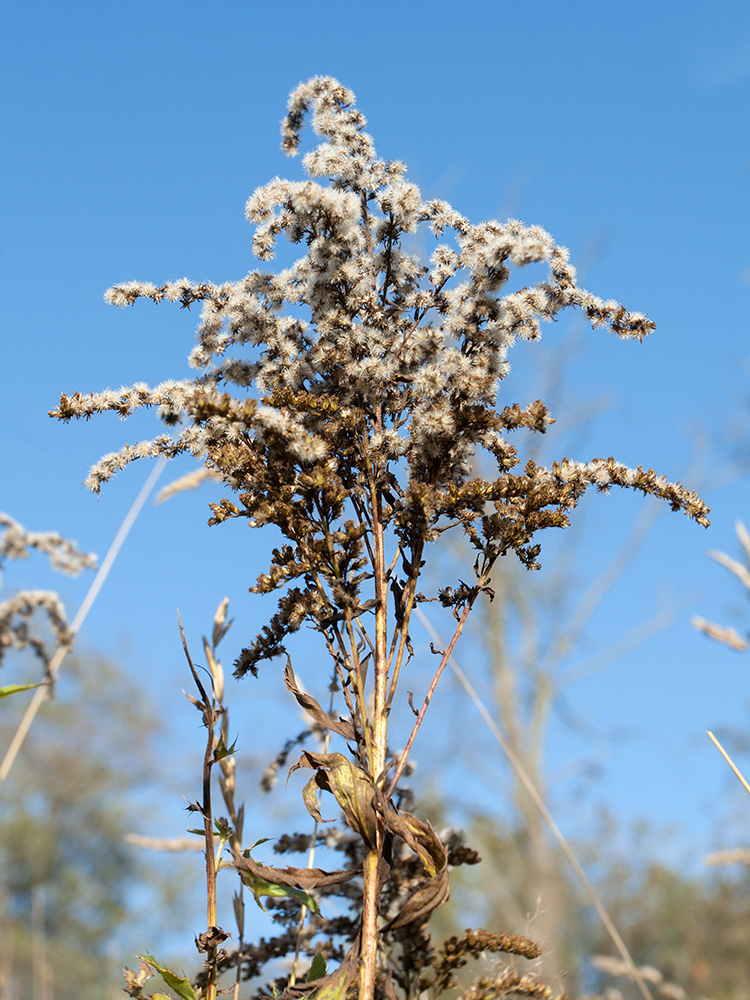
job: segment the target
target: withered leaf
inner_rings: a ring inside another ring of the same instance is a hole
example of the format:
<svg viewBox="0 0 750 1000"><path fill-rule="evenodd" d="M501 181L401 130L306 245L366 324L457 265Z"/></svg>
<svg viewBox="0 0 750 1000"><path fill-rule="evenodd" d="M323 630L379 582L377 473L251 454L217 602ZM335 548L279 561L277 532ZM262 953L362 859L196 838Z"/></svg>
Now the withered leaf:
<svg viewBox="0 0 750 1000"><path fill-rule="evenodd" d="M356 735L352 723L342 719L338 719L324 710L314 698L299 689L292 667L290 659L287 655L287 665L284 672L284 678L286 686L294 696L302 708L318 723L326 728L343 736L346 740L355 741Z"/></svg>
<svg viewBox="0 0 750 1000"><path fill-rule="evenodd" d="M318 790L317 775L314 775L307 783L303 790L303 800L308 811L317 823L331 822L323 818L318 808L317 795Z"/></svg>
<svg viewBox="0 0 750 1000"><path fill-rule="evenodd" d="M389 921L383 930L392 930L421 919L446 902L449 897L448 858L446 850L429 822L419 820L411 814L388 807L384 814L385 825L390 832L401 837L420 859L428 875L406 899L398 913Z"/></svg>
<svg viewBox="0 0 750 1000"><path fill-rule="evenodd" d="M358 868L328 872L318 868L297 868L289 866L278 868L259 863L250 857L246 857L232 849L233 860L230 864L242 871L250 872L254 876L267 882L308 890L347 882L359 873Z"/></svg>
<svg viewBox="0 0 750 1000"><path fill-rule="evenodd" d="M226 619L229 601L229 597L225 597L219 605L215 614L213 627L212 642L214 648L218 645L232 624L232 619L227 624Z"/></svg>
<svg viewBox="0 0 750 1000"><path fill-rule="evenodd" d="M138 996L142 988L147 980L154 976L154 969L145 960L141 959L137 975L133 970L126 968L123 971L126 984L125 992L132 996Z"/></svg>
<svg viewBox="0 0 750 1000"><path fill-rule="evenodd" d="M220 927L212 926L206 931L198 935L195 939L196 948L201 953L206 953L212 948L219 948L230 935Z"/></svg>
<svg viewBox="0 0 750 1000"><path fill-rule="evenodd" d="M413 851L419 856L422 863L429 875L434 876L447 867L448 862L447 851L429 822L420 820L408 812L398 812L390 806L385 813L385 824L390 831L402 838Z"/></svg>
<svg viewBox="0 0 750 1000"><path fill-rule="evenodd" d="M448 874L446 871L421 883L406 899L398 913L384 926L383 930L392 930L425 918L434 910L438 908L448 900L450 893Z"/></svg>
<svg viewBox="0 0 750 1000"><path fill-rule="evenodd" d="M279 995L278 1000L298 1000L298 998L309 997L315 1000L342 1000L346 996L359 968L360 939L358 935L339 967L326 975L308 982L300 982L288 987Z"/></svg>
<svg viewBox="0 0 750 1000"><path fill-rule="evenodd" d="M290 768L289 775L299 768L313 768L316 772L315 781L319 787L332 793L341 807L347 824L360 835L368 846L375 846L377 822L375 804L376 793L369 775L361 768L353 764L340 753L318 754L303 750L299 762ZM307 805L309 793L305 800Z"/></svg>
<svg viewBox="0 0 750 1000"><path fill-rule="evenodd" d="M314 980L318 990L315 995L315 1000L342 1000L346 995L352 982L357 974L358 963L354 961L343 963L336 972L322 979Z"/></svg>

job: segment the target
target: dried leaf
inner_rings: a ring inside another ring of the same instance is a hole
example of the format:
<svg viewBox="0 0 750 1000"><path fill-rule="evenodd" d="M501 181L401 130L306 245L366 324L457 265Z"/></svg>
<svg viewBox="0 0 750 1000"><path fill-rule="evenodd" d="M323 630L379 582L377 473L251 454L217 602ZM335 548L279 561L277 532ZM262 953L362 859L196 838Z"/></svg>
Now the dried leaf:
<svg viewBox="0 0 750 1000"><path fill-rule="evenodd" d="M228 609L229 598L225 597L222 601L217 609L214 620L212 639L212 644L215 649L218 645L228 630L231 626L233 619L226 623L226 617Z"/></svg>
<svg viewBox="0 0 750 1000"><path fill-rule="evenodd" d="M209 644L207 639L203 637L203 644L204 656L212 677L214 696L219 703L223 702L224 688L224 678L223 669L219 661L217 661Z"/></svg>
<svg viewBox="0 0 750 1000"><path fill-rule="evenodd" d="M358 935L354 942L344 958L340 966L332 972L314 980L296 984L288 988L279 996L279 1000L301 1000L306 997L310 1000L344 1000L357 973L359 965L360 939Z"/></svg>
<svg viewBox="0 0 750 1000"><path fill-rule="evenodd" d="M316 985L322 984L315 996L314 1000L343 1000L357 972L357 966L354 962L347 965L343 962L341 967L334 973L323 980L315 980Z"/></svg>
<svg viewBox="0 0 750 1000"><path fill-rule="evenodd" d="M447 867L448 862L446 849L429 822L420 820L411 814L404 812L398 812L390 807L385 813L385 824L389 830L402 838L419 857L429 875L434 876Z"/></svg>
<svg viewBox="0 0 750 1000"><path fill-rule="evenodd" d="M350 880L360 872L358 868L328 872L318 868L297 868L289 866L280 868L265 865L257 862L247 854L243 855L233 850L234 861L229 863L241 871L249 873L255 877L279 885L297 887L305 890L316 889L326 886L344 883Z"/></svg>
<svg viewBox="0 0 750 1000"><path fill-rule="evenodd" d="M402 927L410 923L424 919L433 911L441 906L449 899L450 891L447 870L438 876L425 880L410 894L397 914L385 926L382 930L391 930Z"/></svg>
<svg viewBox="0 0 750 1000"><path fill-rule="evenodd" d="M299 761L290 768L289 775L299 768L307 767L316 770L316 782L319 787L332 793L341 807L347 824L360 835L368 846L373 847L376 843L377 816L374 804L376 793L369 775L361 768L353 764L341 754L317 754L304 750Z"/></svg>
<svg viewBox="0 0 750 1000"><path fill-rule="evenodd" d="M141 959L138 974L126 967L123 971L125 982L125 992L132 996L139 996L146 981L154 975L154 971L147 961Z"/></svg>
<svg viewBox="0 0 750 1000"><path fill-rule="evenodd" d="M318 723L326 728L343 736L346 740L355 741L356 735L352 723L342 719L338 719L326 712L314 698L299 689L292 667L290 659L287 655L287 665L284 672L284 678L286 686L294 696L302 708Z"/></svg>
<svg viewBox="0 0 750 1000"><path fill-rule="evenodd" d="M448 874L448 858L446 850L429 822L419 820L409 813L400 813L389 807L384 816L386 828L392 833L400 836L419 857L428 875L407 898L400 910L388 923L384 929L391 930L424 918L448 900L450 893Z"/></svg>
<svg viewBox="0 0 750 1000"><path fill-rule="evenodd" d="M307 783L304 788L302 794L305 805L311 816L319 823L331 822L323 818L319 810L318 805L317 794L319 789L317 783L317 778L315 774Z"/></svg>

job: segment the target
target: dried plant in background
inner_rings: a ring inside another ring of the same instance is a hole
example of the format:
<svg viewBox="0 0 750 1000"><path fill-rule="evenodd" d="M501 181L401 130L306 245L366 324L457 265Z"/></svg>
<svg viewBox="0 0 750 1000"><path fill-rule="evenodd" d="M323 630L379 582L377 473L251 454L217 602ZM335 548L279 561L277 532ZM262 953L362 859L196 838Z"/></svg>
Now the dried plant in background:
<svg viewBox="0 0 750 1000"><path fill-rule="evenodd" d="M45 680L35 684L6 686L0 690L0 697L37 687L0 764L0 787L7 778L37 713L50 691L65 657L70 650L75 636L88 615L131 528L162 470L165 459L161 459L152 470L124 518L72 622L68 623L56 592L22 592L0 605L0 660L7 647L23 649L30 645L45 664ZM96 556L80 553L73 543L54 533L28 533L8 515L0 515L0 525L7 527L0 546L0 570L6 557L25 558L32 548L48 553L54 567L75 576L82 569L96 567ZM56 647L51 658L42 639L29 633L30 622L37 610L45 610L57 640Z"/></svg>
<svg viewBox="0 0 750 1000"><path fill-rule="evenodd" d="M54 649L69 643L69 623L58 594L54 591L22 590L0 602L0 665L8 649L32 650L44 666L46 682L52 682L49 670ZM3 582L5 563L8 559L27 559L33 550L48 555L52 568L72 576L77 576L82 570L96 568L96 557L80 551L73 542L54 532L32 532L25 529L9 515L0 512L0 586ZM53 650L49 649L41 626L34 627L33 622L40 612L53 636Z"/></svg>
<svg viewBox="0 0 750 1000"><path fill-rule="evenodd" d="M744 552L746 565L722 552L713 551L709 552L709 556L733 574L750 595L750 536L744 523L739 519L735 526L736 533ZM740 635L735 628L710 622L700 617L696 616L691 620L694 627L711 638L741 652L750 648L750 643L747 638Z"/></svg>
<svg viewBox="0 0 750 1000"><path fill-rule="evenodd" d="M638 972L644 981L654 987L655 995L666 1000L689 1000L688 995L682 987L666 979L660 970L652 966L640 966ZM624 978L632 981L631 970L620 960L605 956L595 956L592 960L592 966L613 979ZM603 989L601 993L588 996L584 1000L624 1000L625 995L619 988L609 986Z"/></svg>
<svg viewBox="0 0 750 1000"><path fill-rule="evenodd" d="M295 156L306 117L323 142L302 159L308 180L274 180L254 193L247 205L256 257L270 261L280 234L305 249L298 261L276 273L256 270L234 283L117 284L105 296L113 305L132 305L138 298L203 305L197 345L189 357L197 378L95 393L63 395L53 415L64 421L110 410L125 418L137 408L156 406L167 433L103 457L86 479L93 491L135 458L191 454L231 492L212 504L212 525L239 517L252 527L274 525L285 539L252 589L256 594L282 590L275 616L235 661L235 676L255 675L263 662L286 653L290 637L305 625L317 633L327 655L318 682L338 695L330 711L300 688L288 655L284 678L292 697L346 752L304 750L292 769L312 772L302 796L315 822L322 821L321 792L334 796L356 846L342 872L295 869L286 879L236 849L233 858L250 886L254 878L307 893L335 888L355 906L347 951L332 953L339 965L308 983L277 983L279 996L343 997L357 986L360 998L422 995L428 987L413 971L423 963L437 969L425 928L431 913L448 899L450 850L427 821L415 817L399 783L428 705L479 595L492 599L491 573L498 559L512 553L529 569L539 568L539 531L568 526L570 513L590 486L603 493L617 485L661 498L706 526L708 509L694 493L648 469L630 469L610 457L581 462L562 458L547 467L521 460L511 437L543 432L553 418L540 399L523 407L503 393L508 351L518 339L539 339L542 325L570 307L619 337L641 340L654 328L648 318L579 288L567 251L540 228L516 221L472 224L444 201L424 200L401 163L379 159L352 94L330 77L317 77L294 90L282 128L284 151ZM419 707L404 752L392 754L388 743L390 715L410 710L400 682L414 654L409 629L418 603L434 600L453 614L452 631ZM448 531L463 532L476 554L464 577L427 596L419 589L431 547ZM545 995L528 980L479 982L471 996ZM514 268L546 263L545 279L516 291L504 291ZM428 265L409 252L404 242L425 225L437 241ZM218 724L213 698L204 691L199 701L210 728ZM480 453L494 466L488 479L475 472ZM271 902L284 908L300 904L287 894ZM394 965L393 943L401 945L401 964Z"/></svg>

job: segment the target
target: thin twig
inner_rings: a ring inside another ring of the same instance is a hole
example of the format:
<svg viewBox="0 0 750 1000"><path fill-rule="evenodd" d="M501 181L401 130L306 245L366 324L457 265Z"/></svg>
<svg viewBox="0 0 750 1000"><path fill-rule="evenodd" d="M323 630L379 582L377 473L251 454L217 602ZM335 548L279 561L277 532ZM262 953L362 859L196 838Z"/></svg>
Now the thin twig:
<svg viewBox="0 0 750 1000"><path fill-rule="evenodd" d="M461 634L473 606L473 602L467 602L449 644L442 657L422 704L403 752L401 753L397 767L386 796L386 802L393 794L403 771L413 744L441 676L446 666L450 661L452 652ZM418 614L421 609L417 608Z"/></svg>

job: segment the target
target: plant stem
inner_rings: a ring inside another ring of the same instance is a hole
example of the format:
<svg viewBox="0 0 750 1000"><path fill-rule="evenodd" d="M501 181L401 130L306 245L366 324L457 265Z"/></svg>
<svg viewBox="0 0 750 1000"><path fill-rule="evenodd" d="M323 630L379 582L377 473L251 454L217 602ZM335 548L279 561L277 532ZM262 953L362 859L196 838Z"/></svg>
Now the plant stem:
<svg viewBox="0 0 750 1000"><path fill-rule="evenodd" d="M216 721L212 706L206 705L206 725L208 736L204 758L203 781L203 800L202 804L204 821L206 850L207 901L207 927L209 934L217 924L216 873L213 833L213 823L211 797L211 769L214 752L214 731L212 723ZM206 963L208 975L205 1000L215 1000L217 972L216 963L216 945L211 945L207 951Z"/></svg>
<svg viewBox="0 0 750 1000"><path fill-rule="evenodd" d="M212 931L217 925L216 877L216 861L214 852L213 823L211 795L211 770L214 759L215 737L215 727L218 722L218 717L213 696L210 700L191 659L180 616L178 611L178 623L184 651L195 683L202 700L201 702L191 699L202 712L203 723L207 731L206 749L204 753L202 798L201 809L204 825L207 889L207 930L209 937L213 938ZM216 996L217 966L216 959L217 948L214 944L207 947L206 954L207 983L204 1000L215 1000Z"/></svg>
<svg viewBox="0 0 750 1000"><path fill-rule="evenodd" d="M373 1000L375 989L375 982L377 966L376 960L377 956L378 932L377 921L378 917L379 873L380 850L373 849L367 854L363 867L363 908L360 951L360 983L359 1000Z"/></svg>
<svg viewBox="0 0 750 1000"><path fill-rule="evenodd" d="M372 532L374 563L374 580L376 607L374 670L374 700L372 720L372 741L368 760L371 779L374 784L381 780L385 770L387 746L387 694L388 666L387 643L387 604L388 596L384 550L384 537L381 494L376 485L374 471L368 460L368 473L372 511ZM377 965L379 880L382 845L382 827L379 821L376 836L376 844L370 848L363 866L363 901L360 955L360 1000L373 1000Z"/></svg>

